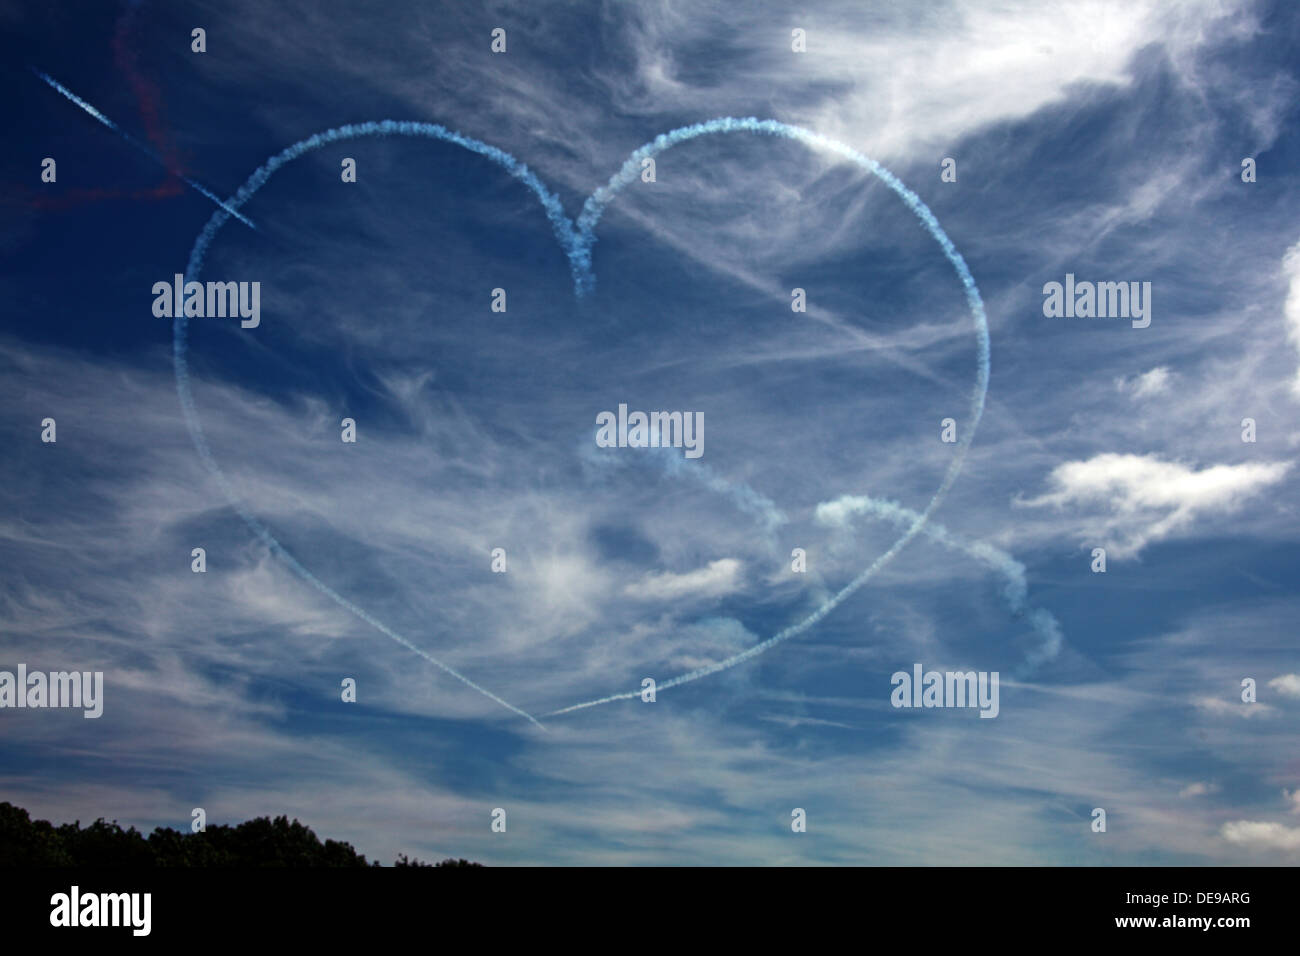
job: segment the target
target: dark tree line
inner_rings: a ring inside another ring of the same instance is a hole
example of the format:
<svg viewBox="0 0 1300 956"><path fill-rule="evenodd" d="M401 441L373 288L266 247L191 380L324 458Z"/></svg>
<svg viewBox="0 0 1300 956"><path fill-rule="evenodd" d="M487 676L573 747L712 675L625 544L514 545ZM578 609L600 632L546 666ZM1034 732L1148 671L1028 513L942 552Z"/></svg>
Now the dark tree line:
<svg viewBox="0 0 1300 956"><path fill-rule="evenodd" d="M0 867L354 867L381 866L377 860L372 865L347 842L326 839L323 843L310 828L285 816L261 817L233 826L210 826L200 833L184 832L169 828L156 828L147 838L133 827L123 830L114 820L111 824L101 818L83 828L78 822L56 826L46 821L31 819L28 810L0 801ZM394 865L401 867L443 867L482 866L460 858L429 864L400 854Z"/></svg>

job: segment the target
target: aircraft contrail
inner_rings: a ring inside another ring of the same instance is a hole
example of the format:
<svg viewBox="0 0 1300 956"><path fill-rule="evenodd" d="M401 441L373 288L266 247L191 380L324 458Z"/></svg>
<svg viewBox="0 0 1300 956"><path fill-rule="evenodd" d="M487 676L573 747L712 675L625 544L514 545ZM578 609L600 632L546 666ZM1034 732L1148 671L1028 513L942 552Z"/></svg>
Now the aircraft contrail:
<svg viewBox="0 0 1300 956"><path fill-rule="evenodd" d="M336 142L371 136L399 135L430 138L449 142L491 159L524 184L538 197L569 262L578 298L593 291L592 251L597 223L616 194L639 177L642 160L696 137L721 133L746 132L778 136L839 153L879 178L902 199L940 246L960 279L974 320L977 343L976 379L967 417L950 464L930 502L889 549L809 616L757 645L727 659L658 683L659 690L677 686L737 665L813 627L874 576L921 531L947 495L962 466L983 413L990 372L990 349L987 319L978 289L962 257L924 202L883 166L848 146L801 128L770 120L726 117L684 127L660 136L634 152L610 181L587 198L576 225L567 218L557 197L544 187L532 171L507 152L436 124L388 120L346 125L305 138L276 154L254 172L231 199L214 212L194 243L186 269L186 281L197 280L209 246L224 222L249 200L279 168L308 152ZM209 450L193 399L185 355L188 318L179 314L174 321L174 362L178 393L186 422L199 455L247 526L302 578L351 613L501 705L541 726L535 719L425 653L319 580L293 557L240 501ZM641 695L639 689L552 711L556 715Z"/></svg>
<svg viewBox="0 0 1300 956"><path fill-rule="evenodd" d="M128 143L144 153L166 168L167 164L153 149L133 137L89 103L79 97L47 74L33 67L32 72L44 82L98 121L115 132ZM233 216L250 227L256 229L256 225L199 183L184 175L168 168L168 171Z"/></svg>

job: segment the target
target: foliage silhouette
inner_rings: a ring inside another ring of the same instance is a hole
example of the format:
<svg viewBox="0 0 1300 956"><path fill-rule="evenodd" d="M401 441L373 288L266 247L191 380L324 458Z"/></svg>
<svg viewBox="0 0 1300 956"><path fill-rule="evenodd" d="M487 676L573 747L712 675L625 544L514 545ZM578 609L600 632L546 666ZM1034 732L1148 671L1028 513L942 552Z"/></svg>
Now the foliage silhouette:
<svg viewBox="0 0 1300 956"><path fill-rule="evenodd" d="M273 818L261 817L233 826L223 825L209 826L199 834L158 827L147 838L133 827L123 830L116 821L108 823L102 817L83 829L79 822L55 826L47 821L32 820L27 810L7 802L0 802L0 867L269 867L276 868L295 867L354 868L381 865L377 860L371 864L348 843L327 838L323 843L310 828L283 815ZM429 865L402 853L393 865L401 867L482 866L460 858Z"/></svg>

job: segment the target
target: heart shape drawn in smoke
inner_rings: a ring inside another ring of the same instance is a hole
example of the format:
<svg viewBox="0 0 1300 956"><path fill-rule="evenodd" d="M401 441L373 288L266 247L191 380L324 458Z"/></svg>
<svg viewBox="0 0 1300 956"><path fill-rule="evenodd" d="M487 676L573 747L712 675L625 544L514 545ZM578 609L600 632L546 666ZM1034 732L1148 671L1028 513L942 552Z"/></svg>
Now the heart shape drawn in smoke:
<svg viewBox="0 0 1300 956"><path fill-rule="evenodd" d="M215 211L194 242L185 271L185 282L198 281L206 252L220 229L281 167L307 153L333 143L376 136L402 136L428 138L455 144L490 160L524 183L539 199L570 264L576 296L587 296L596 285L591 259L596 227L609 203L641 174L642 161L683 142L703 136L739 132L781 137L842 156L874 175L898 195L940 247L962 283L974 324L977 348L976 375L966 424L951 461L928 504L885 551L814 611L763 641L732 656L658 683L657 690L667 689L728 669L812 628L890 562L921 531L946 497L962 466L983 413L990 372L990 346L986 315L980 294L964 260L925 203L882 165L852 148L808 130L773 120L725 117L676 129L661 135L632 153L611 180L588 197L576 222L568 219L559 200L528 167L503 150L435 124L388 120L346 125L313 135L282 150L253 172L232 198ZM186 355L188 318L181 312L174 318L174 368L178 393L187 426L199 456L231 504L257 538L303 580L367 624L500 705L542 728L536 717L515 706L428 653L323 582L286 549L237 494L210 450L193 398ZM547 716L558 715L640 695L639 689L562 707Z"/></svg>

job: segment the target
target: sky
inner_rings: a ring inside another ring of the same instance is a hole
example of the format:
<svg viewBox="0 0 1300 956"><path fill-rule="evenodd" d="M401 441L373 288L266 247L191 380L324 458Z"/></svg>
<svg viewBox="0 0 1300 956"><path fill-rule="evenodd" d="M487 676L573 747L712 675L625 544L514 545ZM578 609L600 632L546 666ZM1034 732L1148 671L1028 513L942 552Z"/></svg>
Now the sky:
<svg viewBox="0 0 1300 956"><path fill-rule="evenodd" d="M103 711L0 708L0 796L54 822L107 818L146 829L286 814L373 857L469 858L493 865L1293 865L1300 860L1300 467L1299 13L1292 4L1245 0L756 4L696 3L146 3L0 4L5 85L0 292L0 670L103 672ZM196 315L178 340L152 289L180 272L192 280L260 282L260 322ZM620 408L703 416L702 453L598 443L598 416ZM897 707L894 674L925 671L999 674L997 716L969 707ZM1046 286L1069 281L1137 283L1151 322L1048 314ZM720 117L754 117L809 131L804 139L733 130L637 154L663 134ZM315 133L384 119L437 125L446 135L357 135L263 166ZM604 210L585 241L574 231L593 193ZM110 128L40 77L42 72L117 127ZM991 362L981 388L982 323Z"/></svg>

